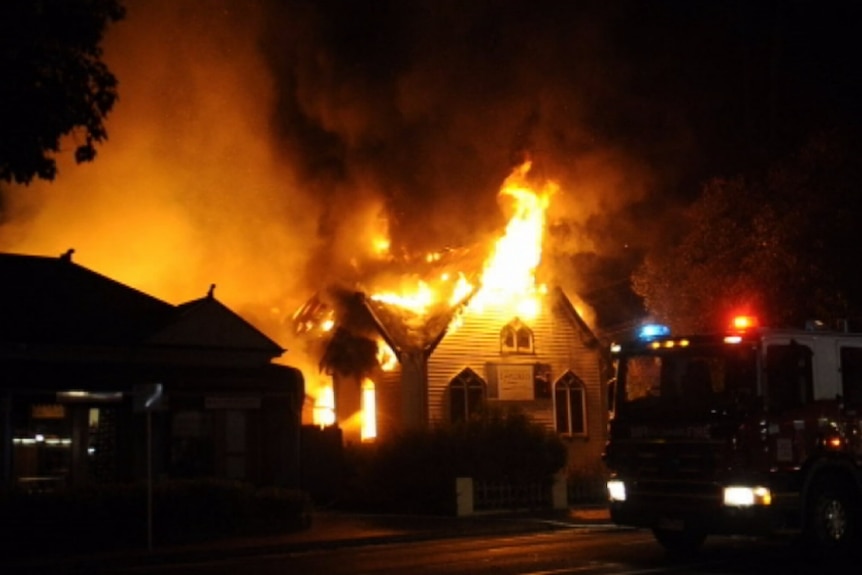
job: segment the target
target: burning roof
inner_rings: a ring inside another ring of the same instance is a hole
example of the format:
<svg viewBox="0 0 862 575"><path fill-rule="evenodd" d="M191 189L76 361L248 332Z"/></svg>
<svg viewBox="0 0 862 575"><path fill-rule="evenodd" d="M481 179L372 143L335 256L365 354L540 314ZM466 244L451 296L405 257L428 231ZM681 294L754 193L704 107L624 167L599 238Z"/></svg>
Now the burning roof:
<svg viewBox="0 0 862 575"><path fill-rule="evenodd" d="M312 342L320 359L320 371L368 377L383 364L381 357L393 355L400 360L405 352L420 352L427 356L450 329L457 329L460 316L466 313L502 312L528 322L538 316L546 304L547 286L537 281L537 272L542 262L542 247L546 229L546 213L552 197L560 188L552 180L535 187L529 178L532 164L528 161L516 167L501 185L499 200L509 219L505 230L479 259L480 248L448 249L428 254L423 258L397 258L388 253L389 242L384 238L377 238L376 247L383 256L374 276L354 288L331 287L316 293L292 316L295 332Z"/></svg>

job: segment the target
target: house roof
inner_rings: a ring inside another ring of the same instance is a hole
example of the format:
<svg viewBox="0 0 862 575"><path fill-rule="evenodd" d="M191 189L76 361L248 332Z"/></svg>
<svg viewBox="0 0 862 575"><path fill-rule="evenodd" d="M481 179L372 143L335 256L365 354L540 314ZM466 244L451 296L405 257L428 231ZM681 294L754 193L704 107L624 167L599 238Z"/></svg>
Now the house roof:
<svg viewBox="0 0 862 575"><path fill-rule="evenodd" d="M431 353L446 334L450 325L460 310L469 304L469 298L465 298L460 304L426 317L415 316L406 311L363 297L363 302L369 311L383 337L396 353L412 349ZM600 343L592 330L577 311L571 301L560 287L556 287L548 294L576 328L584 345L595 346Z"/></svg>
<svg viewBox="0 0 862 575"><path fill-rule="evenodd" d="M273 356L281 355L285 350L215 298L211 290L208 296L176 306L171 322L147 339L147 343L161 345L177 345L254 350L271 352Z"/></svg>
<svg viewBox="0 0 862 575"><path fill-rule="evenodd" d="M53 257L0 253L0 344L45 344L79 346L165 345L169 346L263 351L273 356L283 353L283 349L213 297L212 292L206 297L175 306L72 262L71 250L59 257Z"/></svg>
<svg viewBox="0 0 862 575"><path fill-rule="evenodd" d="M445 308L427 316L421 316L394 306L373 300L369 298L363 298L364 303L382 336L390 347L398 354L404 351L414 350L428 353L435 347L445 333L454 316L456 308Z"/></svg>
<svg viewBox="0 0 862 575"><path fill-rule="evenodd" d="M70 252L58 258L4 253L0 253L0 341L59 344L126 344L138 341L169 321L174 311L174 306L72 262Z"/></svg>
<svg viewBox="0 0 862 575"><path fill-rule="evenodd" d="M589 347L593 347L601 344L595 333L584 320L563 290L559 287L555 287L553 291L554 292L558 302L566 312L566 316L572 321L578 330L583 344Z"/></svg>

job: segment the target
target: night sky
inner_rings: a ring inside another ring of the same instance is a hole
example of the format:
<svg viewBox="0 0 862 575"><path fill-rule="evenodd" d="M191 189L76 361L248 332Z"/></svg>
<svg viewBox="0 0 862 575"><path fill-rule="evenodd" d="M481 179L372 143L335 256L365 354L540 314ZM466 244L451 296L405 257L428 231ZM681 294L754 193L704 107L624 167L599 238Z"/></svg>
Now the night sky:
<svg viewBox="0 0 862 575"><path fill-rule="evenodd" d="M555 226L570 249L584 278L579 290L606 309L606 324L626 320L612 315L634 310L626 293L628 270L672 226L678 207L696 197L705 179L760 169L796 150L812 133L837 126L854 128L859 121L860 66L854 58L859 10L845 2L657 1L585 2L288 2L270 19L264 36L267 56L277 79L279 135L309 181L327 188L355 177L370 178L384 195L394 220L393 234L408 244L430 246L468 241L472 231L496 220L475 215L494 214L493 191L502 173L528 155L546 176L561 179L568 198ZM429 222L415 238L417 219Z"/></svg>
<svg viewBox="0 0 862 575"><path fill-rule="evenodd" d="M630 268L674 227L679 209L695 198L706 179L761 169L798 148L813 132L834 127L858 130L861 68L855 59L859 14L849 1L456 1L452 0L304 1L192 1L130 0L127 18L108 33L105 58L120 80L120 101L108 121L109 138L91 167L62 166L57 182L16 191L0 233L2 249L58 254L73 246L82 262L164 297L187 298L216 282L234 305L288 298L287 311L321 285L358 276L355 249L374 222L384 220L396 248L405 254L475 245L498 233L505 220L496 192L513 167L530 157L535 178L558 180L562 191L552 205L549 256L570 266L559 274L600 311L599 321L610 327L627 322L638 309L627 290ZM230 291L239 277L255 277L255 302L246 286ZM121 267L121 257L150 263ZM104 242L121 227L124 241Z"/></svg>

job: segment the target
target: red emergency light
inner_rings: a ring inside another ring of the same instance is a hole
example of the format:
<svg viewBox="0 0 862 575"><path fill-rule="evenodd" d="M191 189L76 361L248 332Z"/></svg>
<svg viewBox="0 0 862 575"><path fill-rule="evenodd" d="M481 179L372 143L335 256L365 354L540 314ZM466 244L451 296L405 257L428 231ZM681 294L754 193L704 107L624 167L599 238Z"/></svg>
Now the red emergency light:
<svg viewBox="0 0 862 575"><path fill-rule="evenodd" d="M757 317L752 315L737 315L732 318L731 325L731 330L738 332L744 332L759 327L759 323Z"/></svg>

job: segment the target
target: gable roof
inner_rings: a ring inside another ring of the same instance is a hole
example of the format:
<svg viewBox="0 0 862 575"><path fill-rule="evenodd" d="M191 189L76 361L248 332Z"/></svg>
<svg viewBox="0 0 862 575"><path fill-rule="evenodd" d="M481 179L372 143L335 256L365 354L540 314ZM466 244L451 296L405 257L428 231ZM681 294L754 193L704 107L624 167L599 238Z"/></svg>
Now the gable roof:
<svg viewBox="0 0 862 575"><path fill-rule="evenodd" d="M553 292L557 301L564 311L567 318L571 321L578 330L583 344L589 347L599 346L600 342L594 331L589 326L578 312L568 297L560 287L554 287Z"/></svg>
<svg viewBox="0 0 862 575"><path fill-rule="evenodd" d="M58 258L6 253L0 253L0 344L15 345L42 344L74 346L164 346L258 351L274 357L286 351L210 295L206 297L175 306L72 262L71 250Z"/></svg>
<svg viewBox="0 0 862 575"><path fill-rule="evenodd" d="M71 251L58 258L4 253L0 253L0 329L0 342L15 342L63 344L106 344L121 345L138 341L168 321L174 311L174 306L72 262Z"/></svg>
<svg viewBox="0 0 862 575"><path fill-rule="evenodd" d="M473 292L457 305L426 317L421 317L404 310L362 296L363 303L370 314L382 336L399 357L402 351L417 350L430 354L446 335L453 321L469 304L471 297L477 292ZM571 301L560 287L555 287L549 293L547 297L573 325L578 333L581 341L585 346L594 347L601 344L595 334L577 311Z"/></svg>
<svg viewBox="0 0 862 575"><path fill-rule="evenodd" d="M363 295L363 302L373 320L385 341L397 355L407 351L421 351L429 353L445 334L457 308L448 308L438 311L427 316L421 316L414 313L385 303L376 301Z"/></svg>
<svg viewBox="0 0 862 575"><path fill-rule="evenodd" d="M206 297L190 301L176 307L171 322L147 339L147 344L166 345L191 346L213 348L229 348L235 350L245 350L266 351L275 356L281 355L285 350L215 298L211 292Z"/></svg>

